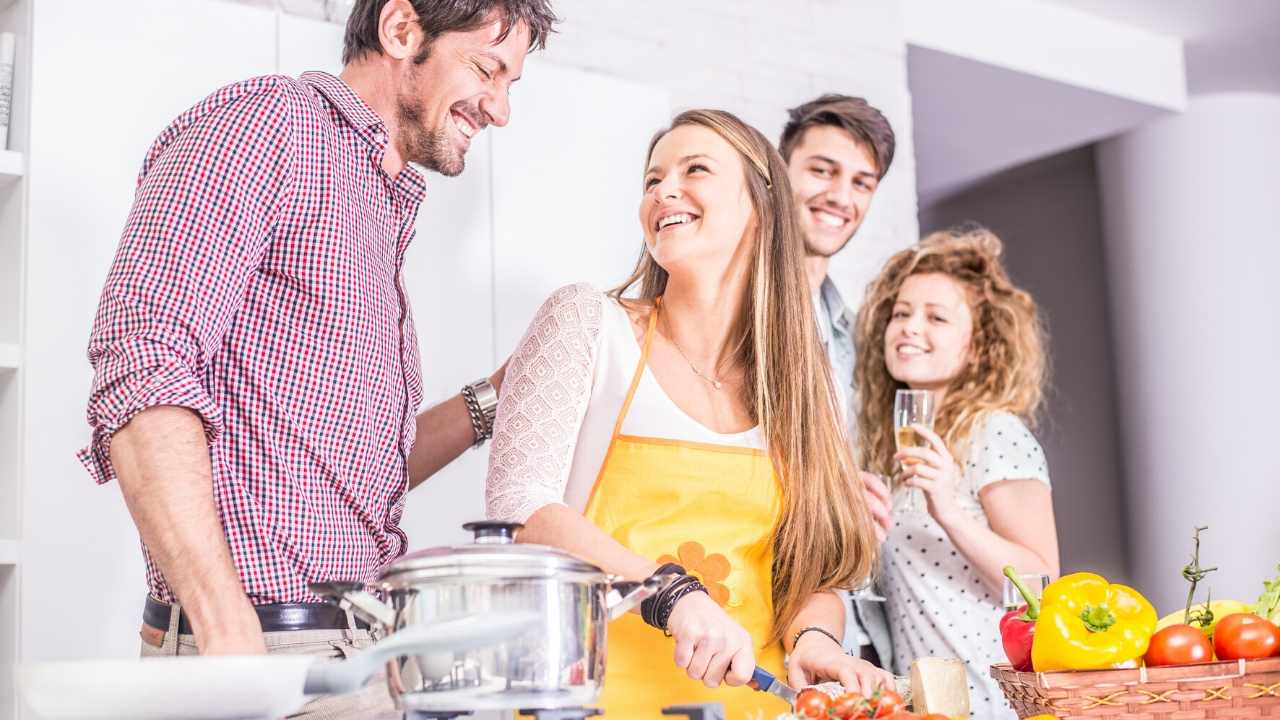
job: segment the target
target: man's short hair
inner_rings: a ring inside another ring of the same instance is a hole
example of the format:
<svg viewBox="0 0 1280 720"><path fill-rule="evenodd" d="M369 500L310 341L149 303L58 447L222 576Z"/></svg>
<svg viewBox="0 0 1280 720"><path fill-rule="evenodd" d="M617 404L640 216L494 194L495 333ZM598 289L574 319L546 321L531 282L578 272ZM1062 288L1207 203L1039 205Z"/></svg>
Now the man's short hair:
<svg viewBox="0 0 1280 720"><path fill-rule="evenodd" d="M424 50L414 62L422 62L427 58L426 50L435 39L448 32L468 32L478 29L488 22L492 13L497 11L503 26L497 42L504 40L512 27L524 23L530 31L530 51L543 48L558 19L552 10L550 0L410 0L426 39ZM344 65L369 52L382 54L378 24L381 13L388 0L356 0L346 24L342 61Z"/></svg>
<svg viewBox="0 0 1280 720"><path fill-rule="evenodd" d="M789 119L783 130L779 144L779 151L784 160L789 161L792 153L808 129L819 126L830 126L840 128L852 135L856 142L869 148L876 161L878 178L882 179L889 169L894 155L896 142L892 127L883 114L863 98L837 94L825 94L820 97L789 110Z"/></svg>

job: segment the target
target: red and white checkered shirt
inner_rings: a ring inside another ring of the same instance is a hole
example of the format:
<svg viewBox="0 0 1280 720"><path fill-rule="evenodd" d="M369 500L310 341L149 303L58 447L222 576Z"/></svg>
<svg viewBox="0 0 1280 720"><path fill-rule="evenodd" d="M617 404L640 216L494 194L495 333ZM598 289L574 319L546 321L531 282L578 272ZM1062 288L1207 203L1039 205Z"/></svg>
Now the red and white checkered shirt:
<svg viewBox="0 0 1280 720"><path fill-rule="evenodd" d="M87 415L94 439L78 456L99 484L115 477L108 453L111 435L143 409L164 404L188 407L202 417L210 450L214 497L233 558L252 603L315 601L307 583L326 580L366 581L405 551L406 539L399 526L407 484L406 459L413 445L421 385L417 338L400 274L425 189L423 175L409 166L393 178L380 168L388 143L382 119L341 80L325 73L306 73L297 79L280 76L254 78L221 89L178 117L155 141L143 164L133 205L99 303L88 352L95 374ZM151 594L172 603L173 594L144 547Z"/></svg>

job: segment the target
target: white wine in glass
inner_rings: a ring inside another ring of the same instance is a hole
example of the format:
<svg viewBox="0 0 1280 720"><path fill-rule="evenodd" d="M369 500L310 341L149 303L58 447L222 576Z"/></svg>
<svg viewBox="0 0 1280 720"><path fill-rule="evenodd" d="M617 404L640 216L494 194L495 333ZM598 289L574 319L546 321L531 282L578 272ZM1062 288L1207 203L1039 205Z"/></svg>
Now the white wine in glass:
<svg viewBox="0 0 1280 720"><path fill-rule="evenodd" d="M900 389L895 393L894 414L895 438L897 450L914 447L928 447L928 442L925 437L916 431L912 426L920 425L933 430L936 403L934 393L928 390ZM909 492L904 502L908 510L916 510L914 498L917 493ZM904 465L914 464L919 461L905 460ZM909 491L910 487L901 489Z"/></svg>

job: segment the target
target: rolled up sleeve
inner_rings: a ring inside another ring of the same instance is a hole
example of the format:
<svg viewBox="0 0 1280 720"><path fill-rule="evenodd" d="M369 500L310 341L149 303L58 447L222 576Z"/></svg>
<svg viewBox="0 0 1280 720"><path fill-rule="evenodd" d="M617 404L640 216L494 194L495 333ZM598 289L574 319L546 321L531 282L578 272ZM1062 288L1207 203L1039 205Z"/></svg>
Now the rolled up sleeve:
<svg viewBox="0 0 1280 720"><path fill-rule="evenodd" d="M292 101L277 80L269 77L223 89L182 115L157 139L144 163L135 199L101 296L87 351L94 373L86 415L93 438L77 455L96 482L104 483L116 478L110 459L110 438L140 412L156 406L181 406L200 416L209 442L215 441L223 428L223 416L206 383L210 360L243 302L246 289L269 244L272 228L288 195L292 176L288 103Z"/></svg>

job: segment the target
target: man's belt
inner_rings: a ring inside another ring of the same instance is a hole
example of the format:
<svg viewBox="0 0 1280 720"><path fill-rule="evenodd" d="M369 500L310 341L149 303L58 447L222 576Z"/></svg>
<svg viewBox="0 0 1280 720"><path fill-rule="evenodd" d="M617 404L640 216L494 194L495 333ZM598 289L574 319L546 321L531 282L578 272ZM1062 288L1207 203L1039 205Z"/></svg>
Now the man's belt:
<svg viewBox="0 0 1280 720"><path fill-rule="evenodd" d="M280 603L253 606L264 632L273 632L311 630L339 630L348 629L347 613L337 606L323 603ZM162 631L167 631L170 624L171 606L147 596L143 617L144 624ZM179 618L179 634L192 634L192 628L184 611ZM355 617L355 629L368 630L370 624Z"/></svg>

